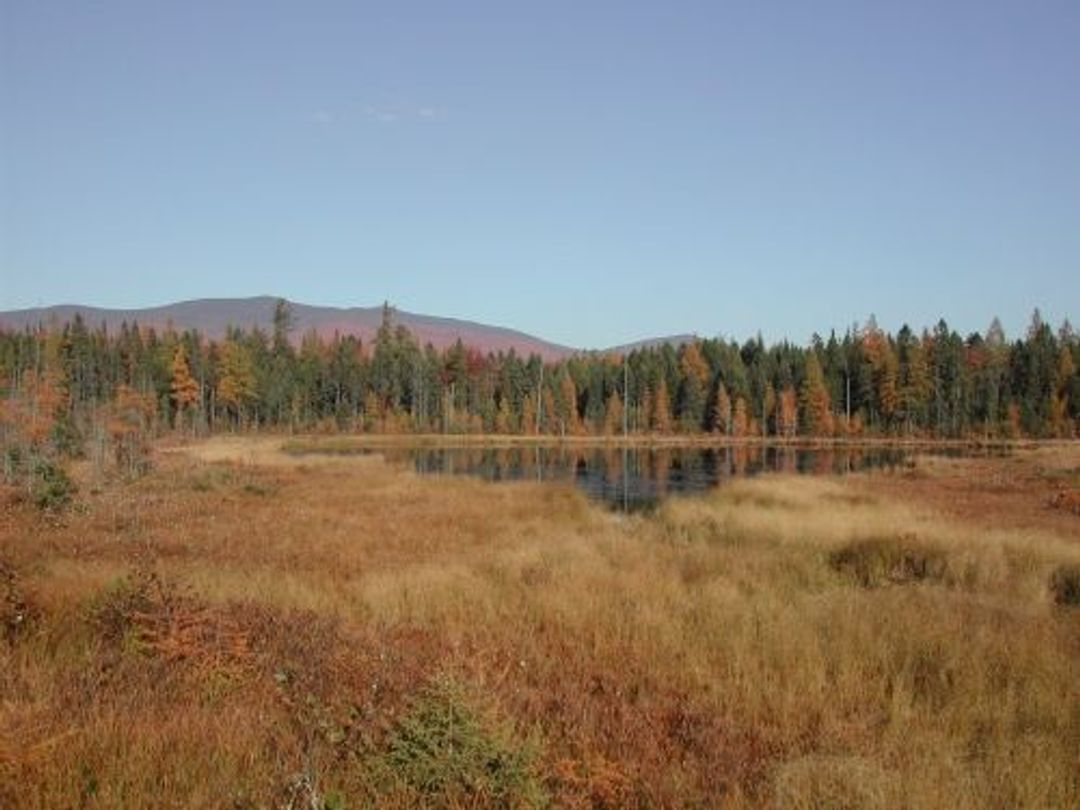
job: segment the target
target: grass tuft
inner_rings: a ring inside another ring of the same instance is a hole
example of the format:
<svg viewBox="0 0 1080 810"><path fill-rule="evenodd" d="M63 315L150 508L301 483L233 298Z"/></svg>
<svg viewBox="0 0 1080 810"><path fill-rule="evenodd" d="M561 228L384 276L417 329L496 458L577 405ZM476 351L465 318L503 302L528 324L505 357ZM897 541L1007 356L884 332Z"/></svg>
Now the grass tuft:
<svg viewBox="0 0 1080 810"><path fill-rule="evenodd" d="M888 537L874 537L855 540L832 552L829 556L829 564L835 570L845 575L864 588L874 588L889 584L931 583L936 584L946 582L949 577L948 561L945 554L941 549L918 541L907 535Z"/></svg>
<svg viewBox="0 0 1080 810"><path fill-rule="evenodd" d="M1080 606L1080 565L1061 565L1054 570L1050 579L1050 588L1055 604L1071 607Z"/></svg>

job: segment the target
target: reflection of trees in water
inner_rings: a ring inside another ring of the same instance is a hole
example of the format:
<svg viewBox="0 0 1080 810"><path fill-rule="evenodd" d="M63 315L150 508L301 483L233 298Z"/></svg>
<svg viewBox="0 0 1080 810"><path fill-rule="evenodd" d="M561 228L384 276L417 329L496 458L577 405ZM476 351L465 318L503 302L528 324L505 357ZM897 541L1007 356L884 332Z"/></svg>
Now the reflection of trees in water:
<svg viewBox="0 0 1080 810"><path fill-rule="evenodd" d="M878 448L797 448L789 446L729 445L712 448L680 447L634 448L603 446L551 446L393 448L379 451L389 461L410 464L421 474L472 474L491 480L573 481L593 495L621 504L650 502L676 492L697 491L760 471L829 475L899 463L906 453Z"/></svg>
<svg viewBox="0 0 1080 810"><path fill-rule="evenodd" d="M539 447L534 448L524 448L519 450L517 456L522 478L527 479L532 479L537 478L537 471L539 467L538 455L539 453Z"/></svg>
<svg viewBox="0 0 1080 810"><path fill-rule="evenodd" d="M749 462L749 448L744 445L739 445L731 448L732 452L732 468L735 475L740 476L745 475Z"/></svg>
<svg viewBox="0 0 1080 810"><path fill-rule="evenodd" d="M623 451L611 447L607 447L600 453L601 465L605 483L611 485L621 485L623 476Z"/></svg>
<svg viewBox="0 0 1080 810"><path fill-rule="evenodd" d="M823 475L833 472L835 459L832 449L819 449L811 452L810 469L814 474Z"/></svg>
<svg viewBox="0 0 1080 810"><path fill-rule="evenodd" d="M777 459L777 470L786 473L796 473L798 469L797 449L790 447L779 448Z"/></svg>
<svg viewBox="0 0 1080 810"><path fill-rule="evenodd" d="M511 460L511 452L509 448L497 448L494 453L494 465L498 475L501 478L512 478L514 472Z"/></svg>
<svg viewBox="0 0 1080 810"><path fill-rule="evenodd" d="M849 452L849 470L855 470L862 469L866 463L866 454L864 450L860 448L856 448Z"/></svg>
<svg viewBox="0 0 1080 810"><path fill-rule="evenodd" d="M651 469L652 477L656 484L656 490L658 494L666 493L668 489L670 479L672 460L671 452L666 448L658 448L651 455L652 466Z"/></svg>

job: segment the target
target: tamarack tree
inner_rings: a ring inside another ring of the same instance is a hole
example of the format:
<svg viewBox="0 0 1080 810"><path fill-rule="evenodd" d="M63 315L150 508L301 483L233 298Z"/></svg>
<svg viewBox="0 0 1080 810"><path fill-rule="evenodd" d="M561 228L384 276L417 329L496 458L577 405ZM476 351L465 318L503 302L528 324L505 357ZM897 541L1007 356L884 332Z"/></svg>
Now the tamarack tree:
<svg viewBox="0 0 1080 810"><path fill-rule="evenodd" d="M118 408L133 425L135 412L142 413L140 431L203 427L210 430L300 429L596 435L621 433L623 421L631 432L712 432L732 437L826 437L838 435L1075 437L1080 420L1080 340L1067 322L1055 333L1036 312L1026 333L1010 343L996 319L985 333L962 336L942 322L919 333L905 326L891 335L870 319L864 327L814 338L810 346L706 339L638 348L624 355L581 354L553 363L508 352L483 353L460 342L441 350L419 344L386 305L380 328L371 343L346 335L296 334L288 304L280 301L273 311L272 331L231 329L221 339L125 324L116 332L90 328L77 319L66 325L0 332L0 435L5 447L47 448L49 452L78 454L100 413Z"/></svg>

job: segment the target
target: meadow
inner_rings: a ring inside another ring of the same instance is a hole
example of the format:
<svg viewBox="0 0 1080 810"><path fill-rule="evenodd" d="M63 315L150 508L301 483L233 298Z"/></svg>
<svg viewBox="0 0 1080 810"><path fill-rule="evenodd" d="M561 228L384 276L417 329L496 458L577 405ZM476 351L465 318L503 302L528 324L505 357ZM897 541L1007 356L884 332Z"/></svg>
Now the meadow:
<svg viewBox="0 0 1080 810"><path fill-rule="evenodd" d="M1019 450L1007 459L923 459L904 468L839 477L770 475L734 482L703 496L667 499L654 513L624 515L589 502L569 486L423 477L373 456L299 457L281 452L281 440L235 438L156 448L153 470L137 480L103 480L76 468L79 496L63 513L41 513L15 490L4 490L0 522L0 807L501 807L1064 808L1080 806L1080 520L1072 503L1080 484L1080 450L1073 444Z"/></svg>

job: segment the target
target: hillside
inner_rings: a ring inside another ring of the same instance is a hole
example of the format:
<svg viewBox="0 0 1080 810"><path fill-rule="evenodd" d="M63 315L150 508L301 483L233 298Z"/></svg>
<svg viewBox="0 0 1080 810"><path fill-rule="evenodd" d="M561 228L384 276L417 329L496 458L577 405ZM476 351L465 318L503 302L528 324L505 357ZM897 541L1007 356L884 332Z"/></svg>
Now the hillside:
<svg viewBox="0 0 1080 810"><path fill-rule="evenodd" d="M78 305L65 305L0 312L0 328L15 329L70 321L78 313L91 328L104 323L111 332L119 329L122 323L136 323L161 329L171 324L177 330L195 329L211 338L221 338L229 326L270 329L276 298L269 296L235 299L200 299L144 309L109 309ZM511 329L474 322L395 310L395 322L408 328L422 344L430 343L440 350L450 346L458 340L485 353L514 350L520 355L538 354L548 361L556 361L572 355L577 350ZM337 333L355 335L366 341L373 339L381 321L381 306L342 308L291 303L297 336L313 329L325 338Z"/></svg>

